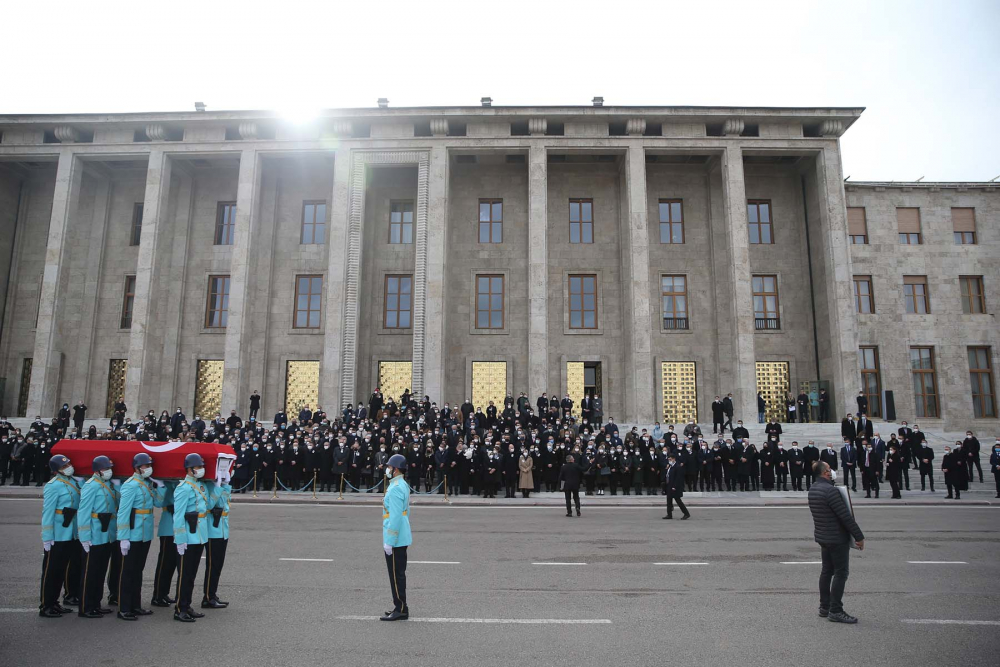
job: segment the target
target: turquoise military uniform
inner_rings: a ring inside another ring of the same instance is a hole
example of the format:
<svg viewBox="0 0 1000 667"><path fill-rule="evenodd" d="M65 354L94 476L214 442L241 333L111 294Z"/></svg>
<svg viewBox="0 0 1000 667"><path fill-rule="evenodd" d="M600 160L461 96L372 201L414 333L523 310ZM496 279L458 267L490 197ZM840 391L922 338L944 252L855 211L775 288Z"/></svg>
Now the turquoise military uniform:
<svg viewBox="0 0 1000 667"><path fill-rule="evenodd" d="M152 488L137 472L136 473L122 484L117 519L118 529L117 540L133 542L148 542L152 540L155 531L153 509L162 506L163 491ZM134 526L131 521L131 515L133 508L136 512Z"/></svg>
<svg viewBox="0 0 1000 667"><path fill-rule="evenodd" d="M189 475L177 486L174 492L174 506L173 535L175 544L205 544L208 540L208 529L207 512L214 506L204 483ZM197 522L195 532L190 532L189 527L185 514L191 512L197 512Z"/></svg>
<svg viewBox="0 0 1000 667"><path fill-rule="evenodd" d="M164 509L161 513L157 533L157 537L172 537L174 529L173 522L174 524L173 514L170 510L174 503L174 491L176 486L176 482L165 482L163 493L162 505Z"/></svg>
<svg viewBox="0 0 1000 667"><path fill-rule="evenodd" d="M118 494L110 483L106 483L98 473L84 483L77 518L79 539L84 542L89 542L95 546L107 544L116 540L117 530ZM107 530L103 530L99 516L102 512L112 514L108 523Z"/></svg>
<svg viewBox="0 0 1000 667"><path fill-rule="evenodd" d="M68 526L64 526L64 509L79 510L81 493L76 480L61 474L56 474L44 487L42 520L41 525L41 537L42 541L64 542L78 539L77 521L71 521Z"/></svg>
<svg viewBox="0 0 1000 667"><path fill-rule="evenodd" d="M409 546L412 542L412 538L408 515L409 505L410 489L402 474L392 478L383 500L383 544L393 547L402 547Z"/></svg>
<svg viewBox="0 0 1000 667"><path fill-rule="evenodd" d="M213 509L221 509L222 511L218 527L214 525L214 517L208 516L208 539L229 539L229 516L232 487L228 484L218 484L211 482L206 482L205 486L208 492L209 502Z"/></svg>

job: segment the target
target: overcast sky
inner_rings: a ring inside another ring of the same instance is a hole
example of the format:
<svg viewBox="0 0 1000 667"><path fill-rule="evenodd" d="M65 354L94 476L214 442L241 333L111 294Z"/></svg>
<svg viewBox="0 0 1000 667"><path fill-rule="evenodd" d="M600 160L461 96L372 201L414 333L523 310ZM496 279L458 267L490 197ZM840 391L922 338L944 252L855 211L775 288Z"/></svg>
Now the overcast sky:
<svg viewBox="0 0 1000 667"><path fill-rule="evenodd" d="M785 2L636 2L628 0L558 2L509 0L446 2L332 1L228 2L52 2L14 3L4 11L4 75L0 95L0 113L46 113L192 110L194 101L204 101L210 109L280 109L301 114L315 108L374 106L378 97L389 97L392 106L475 105L481 96L492 96L495 105L584 104L601 94L608 105L863 106L868 109L842 139L845 175L858 180L989 180L1000 174L1000 0Z"/></svg>

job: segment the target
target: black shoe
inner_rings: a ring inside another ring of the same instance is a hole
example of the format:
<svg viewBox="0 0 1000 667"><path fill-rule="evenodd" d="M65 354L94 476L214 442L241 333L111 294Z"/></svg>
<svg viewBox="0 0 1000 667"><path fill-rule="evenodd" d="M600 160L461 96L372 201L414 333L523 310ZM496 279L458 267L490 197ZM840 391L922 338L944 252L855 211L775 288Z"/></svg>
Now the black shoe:
<svg viewBox="0 0 1000 667"><path fill-rule="evenodd" d="M116 615L118 619L129 621L137 621L138 617L134 614L130 612L118 612Z"/></svg>
<svg viewBox="0 0 1000 667"><path fill-rule="evenodd" d="M195 619L202 618L206 615L199 612L195 612L192 608L188 607L185 611L188 615Z"/></svg>
<svg viewBox="0 0 1000 667"><path fill-rule="evenodd" d="M829 609L821 607L819 607L818 612L819 617L823 618L827 618L829 614Z"/></svg>
<svg viewBox="0 0 1000 667"><path fill-rule="evenodd" d="M67 614L74 613L74 610L69 608L63 607L60 603L56 603L52 608L56 611L61 614Z"/></svg>
<svg viewBox="0 0 1000 667"><path fill-rule="evenodd" d="M164 608L172 606L170 602L163 598L153 598L150 603L153 606Z"/></svg>
<svg viewBox="0 0 1000 667"><path fill-rule="evenodd" d="M567 512L566 515L568 517L572 517L572 513L571 512ZM999 495L998 497L1000 497Z"/></svg>
<svg viewBox="0 0 1000 667"><path fill-rule="evenodd" d="M672 520L673 517L671 515L668 515L661 518L664 520Z"/></svg>
<svg viewBox="0 0 1000 667"><path fill-rule="evenodd" d="M63 597L63 604L70 606L79 606L80 602L79 598L75 597Z"/></svg>
<svg viewBox="0 0 1000 667"><path fill-rule="evenodd" d="M154 611L139 607L132 612L138 616L145 616L152 615Z"/></svg>
<svg viewBox="0 0 1000 667"><path fill-rule="evenodd" d="M211 599L213 600L217 603L226 607L228 607L229 603L228 601L224 601L217 597L215 597Z"/></svg>
<svg viewBox="0 0 1000 667"><path fill-rule="evenodd" d="M946 499L953 499L953 496L950 494L946 496Z"/></svg>
<svg viewBox="0 0 1000 667"><path fill-rule="evenodd" d="M111 596L109 596L107 602L108 606L118 606L118 602L117 597Z"/></svg>
<svg viewBox="0 0 1000 667"><path fill-rule="evenodd" d="M859 621L857 618L850 615L845 612L838 612L828 614L828 620L832 622L851 624L855 624Z"/></svg>
<svg viewBox="0 0 1000 667"><path fill-rule="evenodd" d="M61 618L62 614L54 607L50 607L39 610L39 616L46 618Z"/></svg>
<svg viewBox="0 0 1000 667"><path fill-rule="evenodd" d="M186 611L179 612L175 612L173 616L174 620L187 623L195 622L195 618L194 618Z"/></svg>
<svg viewBox="0 0 1000 667"><path fill-rule="evenodd" d="M869 493L867 494L866 494L865 498L871 498L871 494Z"/></svg>
<svg viewBox="0 0 1000 667"><path fill-rule="evenodd" d="M685 520L689 519L691 515L688 513L687 513L682 516L681 520Z"/></svg>
<svg viewBox="0 0 1000 667"><path fill-rule="evenodd" d="M576 516L579 517L581 516L581 514L580 510L577 510L576 512Z"/></svg>
<svg viewBox="0 0 1000 667"><path fill-rule="evenodd" d="M96 610L93 610L85 612L82 611L77 614L79 617L86 618L103 618L103 614Z"/></svg>
<svg viewBox="0 0 1000 667"><path fill-rule="evenodd" d="M407 620L409 617L408 611L404 612L394 610L388 614L381 617L380 618L381 621L390 621Z"/></svg>
<svg viewBox="0 0 1000 667"><path fill-rule="evenodd" d="M227 604L221 604L218 600L203 600L201 603L201 608L222 609L227 607Z"/></svg>
<svg viewBox="0 0 1000 667"><path fill-rule="evenodd" d="M102 607L97 609L98 612L105 615L113 613L114 612L110 608L106 608Z"/></svg>

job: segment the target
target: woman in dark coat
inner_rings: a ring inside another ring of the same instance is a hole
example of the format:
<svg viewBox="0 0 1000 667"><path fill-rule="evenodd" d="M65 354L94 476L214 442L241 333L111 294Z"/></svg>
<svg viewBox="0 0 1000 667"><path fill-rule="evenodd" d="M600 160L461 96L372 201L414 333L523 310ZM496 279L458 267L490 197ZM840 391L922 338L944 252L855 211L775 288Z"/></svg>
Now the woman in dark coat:
<svg viewBox="0 0 1000 667"><path fill-rule="evenodd" d="M761 486L764 491L773 491L775 480L774 464L776 458L772 443L767 443L762 448L759 454L760 466L760 474Z"/></svg>
<svg viewBox="0 0 1000 667"><path fill-rule="evenodd" d="M892 499L901 499L900 486L900 482L903 464L902 455L900 454L898 444L893 444L897 441L891 441L889 445L889 450L886 460L886 476L892 490Z"/></svg>
<svg viewBox="0 0 1000 667"><path fill-rule="evenodd" d="M603 444L598 450L595 460L597 479L597 495L604 495L610 476L610 467L611 463L610 458L606 452Z"/></svg>

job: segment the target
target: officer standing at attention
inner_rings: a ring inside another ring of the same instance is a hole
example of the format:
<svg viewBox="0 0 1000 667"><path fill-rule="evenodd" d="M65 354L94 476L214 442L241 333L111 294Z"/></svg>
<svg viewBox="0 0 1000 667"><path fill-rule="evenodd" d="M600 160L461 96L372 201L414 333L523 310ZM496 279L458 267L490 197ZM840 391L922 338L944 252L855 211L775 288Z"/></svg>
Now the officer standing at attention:
<svg viewBox="0 0 1000 667"><path fill-rule="evenodd" d="M49 462L50 469L55 475L45 484L41 528L41 536L44 551L41 582L40 617L55 618L73 611L59 604L59 591L63 586L70 559L79 557L78 533L75 518L80 502L80 490L72 476L74 469L69 459L62 455L54 455Z"/></svg>
<svg viewBox="0 0 1000 667"><path fill-rule="evenodd" d="M162 506L163 490L149 487L151 483L162 487L162 482L152 481L153 462L148 453L138 453L133 458L134 474L122 484L117 520L120 551L123 557L119 581L118 599L119 609L117 616L121 620L136 621L139 616L152 615L152 611L141 607L141 589L143 572L154 531L153 507Z"/></svg>
<svg viewBox="0 0 1000 667"><path fill-rule="evenodd" d="M191 607L193 588L205 543L208 541L207 514L211 506L207 488L201 481L205 472L204 461L198 453L192 453L185 456L184 463L186 477L177 487L174 494L174 540L180 561L174 619L183 622L193 622L198 618L203 618L204 614L194 611Z"/></svg>
<svg viewBox="0 0 1000 667"><path fill-rule="evenodd" d="M113 475L113 465L108 456L95 457L92 464L93 476L84 483L77 518L78 531L82 547L85 553L81 591L81 601L78 615L87 618L101 618L105 614L110 614L112 610L101 606L104 582L106 576L116 529L118 497L110 482Z"/></svg>
<svg viewBox="0 0 1000 667"><path fill-rule="evenodd" d="M404 479L407 462L404 456L397 454L389 458L386 464L386 476L390 480L383 500L383 547L391 586L394 608L379 618L383 621L407 620L409 616L409 610L406 600L406 576L407 548L412 542L411 533L408 516L410 490Z"/></svg>
<svg viewBox="0 0 1000 667"><path fill-rule="evenodd" d="M175 604L176 600L169 596L173 576L177 566L177 552L173 541L174 521L174 491L177 485L175 481L165 482L163 502L163 509L160 516L157 533L159 544L159 550L154 577L152 605L165 608Z"/></svg>
<svg viewBox="0 0 1000 667"><path fill-rule="evenodd" d="M231 493L230 474L228 470L218 483L212 482L205 483L209 497L209 503L212 507L208 524L208 541L206 547L206 566L201 607L219 609L228 607L228 602L220 600L218 596L218 584L225 561L229 537L229 520Z"/></svg>

